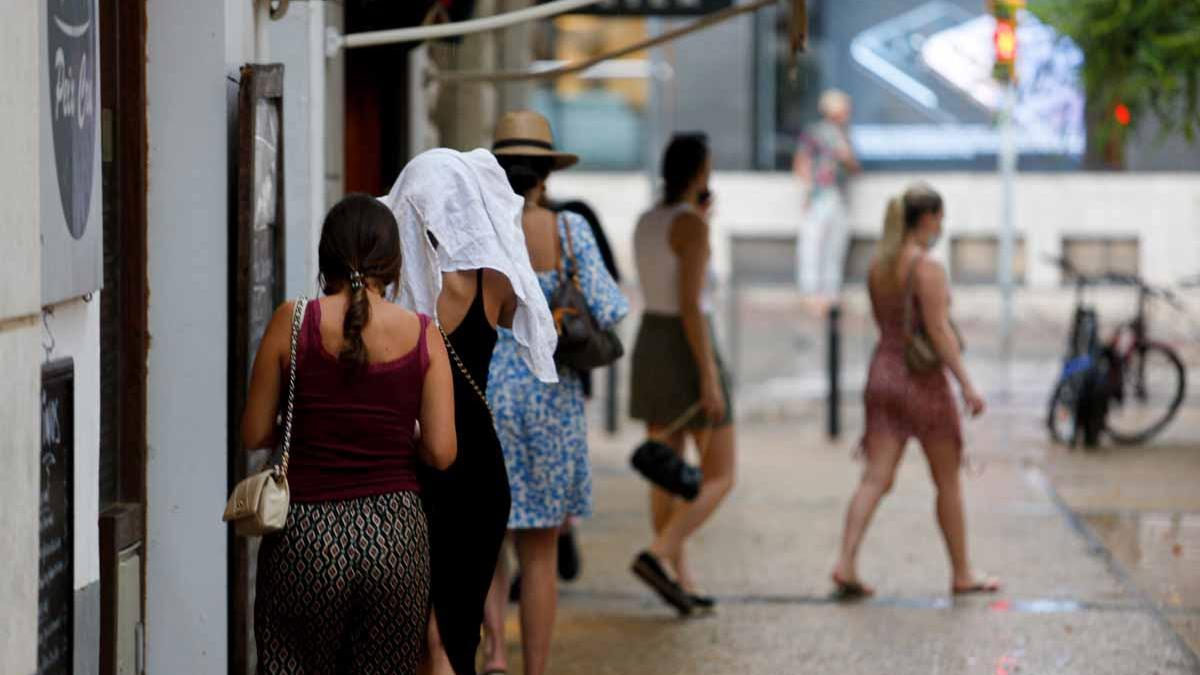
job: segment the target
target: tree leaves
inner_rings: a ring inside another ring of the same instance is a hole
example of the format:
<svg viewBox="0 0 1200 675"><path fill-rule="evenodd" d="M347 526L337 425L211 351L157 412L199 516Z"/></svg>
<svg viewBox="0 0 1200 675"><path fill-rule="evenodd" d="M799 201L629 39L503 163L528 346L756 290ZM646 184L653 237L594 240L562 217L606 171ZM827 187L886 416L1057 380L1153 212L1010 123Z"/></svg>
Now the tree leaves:
<svg viewBox="0 0 1200 675"><path fill-rule="evenodd" d="M1040 19L1074 41L1084 53L1082 78L1088 99L1089 129L1094 147L1108 148L1115 142L1123 143L1126 131L1116 120L1113 111L1118 104L1124 104L1131 112L1132 126L1136 126L1152 112L1162 127L1160 138L1179 132L1191 143L1200 131L1200 2L1190 0L1031 0L1029 7Z"/></svg>

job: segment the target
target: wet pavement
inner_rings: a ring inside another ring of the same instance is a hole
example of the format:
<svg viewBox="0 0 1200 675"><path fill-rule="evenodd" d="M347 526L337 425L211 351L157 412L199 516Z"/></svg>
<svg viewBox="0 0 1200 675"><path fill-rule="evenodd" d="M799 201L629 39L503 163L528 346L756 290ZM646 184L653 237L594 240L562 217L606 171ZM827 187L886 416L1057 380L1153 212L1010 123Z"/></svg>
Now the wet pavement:
<svg viewBox="0 0 1200 675"><path fill-rule="evenodd" d="M1193 651L1200 653L1200 411L1188 408L1161 437L1141 447L1106 446L1096 452L1066 452L1058 448L1047 455L1046 469L1065 504L1079 517L1129 580L1189 644Z"/></svg>
<svg viewBox="0 0 1200 675"><path fill-rule="evenodd" d="M584 558L583 577L563 590L550 671L557 674L612 674L939 673L1199 673L1200 661L1173 629L1200 618L1195 572L1200 555L1183 533L1195 525L1195 514L1167 521L1143 519L1135 537L1138 547L1175 531L1183 548L1172 569L1182 580L1169 586L1180 600L1170 608L1154 599L1160 564L1127 568L1120 552L1109 553L1097 531L1070 508L1075 495L1096 496L1089 488L1093 456L1050 449L1022 410L1001 410L987 420L967 425L976 471L966 479L969 537L977 566L1003 577L1007 588L997 596L954 599L948 594L949 570L933 516L934 494L921 453L914 446L905 457L895 489L882 506L862 551L862 576L878 588L878 598L853 605L831 601L828 575L840 533L843 510L860 468L851 460L855 427L834 444L823 438L820 408L812 407L785 421L744 423L739 432L739 483L728 503L697 536L690 551L697 577L721 602L714 615L678 620L628 573L628 564L649 538L645 484L626 467L627 453L639 439L631 424L616 438L593 433L596 514L579 529ZM519 629L514 614L508 625L511 672L519 672ZM1082 488L1058 490L1054 481L1073 475ZM847 420L861 419L860 411L848 409Z"/></svg>
<svg viewBox="0 0 1200 675"><path fill-rule="evenodd" d="M968 365L993 406L986 418L964 424L972 470L965 481L972 558L979 568L1003 577L1007 588L998 596L954 599L947 593L949 570L933 514L934 494L923 458L915 445L906 455L894 490L881 507L863 548L860 573L880 594L869 602L846 605L831 601L829 577L846 504L861 468L851 458L861 426L861 389L875 336L861 288L847 298L842 324L843 433L836 443L826 439L826 323L802 310L794 292L761 290L743 294L734 312L726 291L718 327L727 361L738 370L739 478L729 501L695 538L690 551L694 570L706 589L721 600L716 614L680 621L627 572L632 557L650 541L645 484L627 467L627 455L641 437L628 420L615 438L602 433L603 404L591 406L596 514L579 528L584 560L583 578L564 587L549 673L560 674L707 674L876 673L1099 674L1200 673L1200 365L1200 324L1190 317L1158 316L1153 332L1177 345L1191 369L1189 397L1179 419L1147 447L1072 451L1049 444L1044 426L1045 404L1058 371L1072 304L1069 292L1019 295L1013 361L1000 360L995 289L956 290L955 314L969 346ZM507 623L511 672L520 673L519 630L515 610ZM1116 292L1102 302L1102 317L1122 317L1128 299ZM620 373L622 405L629 373ZM635 320L622 327L631 341Z"/></svg>

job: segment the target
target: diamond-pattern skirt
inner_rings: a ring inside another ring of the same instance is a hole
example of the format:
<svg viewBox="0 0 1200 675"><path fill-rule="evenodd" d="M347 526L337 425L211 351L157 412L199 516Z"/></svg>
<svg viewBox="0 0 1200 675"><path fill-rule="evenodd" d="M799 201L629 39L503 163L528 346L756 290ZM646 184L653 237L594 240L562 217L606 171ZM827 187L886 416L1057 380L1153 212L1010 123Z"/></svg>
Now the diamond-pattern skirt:
<svg viewBox="0 0 1200 675"><path fill-rule="evenodd" d="M400 492L348 500L291 504L285 530L264 538L259 552L255 609L255 629L260 674L336 673L415 673L424 649L429 609L429 549L426 519L417 493Z"/></svg>

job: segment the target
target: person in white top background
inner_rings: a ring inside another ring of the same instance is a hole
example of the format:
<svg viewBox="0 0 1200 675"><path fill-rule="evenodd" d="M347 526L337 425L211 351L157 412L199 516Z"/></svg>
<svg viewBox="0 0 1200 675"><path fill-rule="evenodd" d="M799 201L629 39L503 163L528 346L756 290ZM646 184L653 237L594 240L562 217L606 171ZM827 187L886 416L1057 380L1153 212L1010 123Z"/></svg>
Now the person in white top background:
<svg viewBox="0 0 1200 675"><path fill-rule="evenodd" d="M831 88L821 95L818 106L822 118L806 128L799 138L793 164L793 171L805 187L804 215L797 242L797 280L801 289L812 301L812 306L821 314L840 295L850 233L847 206L847 192L849 177L862 171L849 138L848 130L852 109L851 97L840 91Z"/></svg>
<svg viewBox="0 0 1200 675"><path fill-rule="evenodd" d="M658 438L682 455L689 436L700 451L703 481L696 499L686 502L657 487L651 489L652 523L655 537L649 548L634 559L633 572L681 614L712 607L713 599L700 594L687 563L686 542L709 518L733 488L735 468L735 431L730 379L717 349L712 323L712 254L707 214L712 202L709 180L712 168L709 148L704 134L677 134L666 149L662 163L663 201L640 217L634 236L634 252L646 307L632 354L631 417L645 421L649 437Z"/></svg>

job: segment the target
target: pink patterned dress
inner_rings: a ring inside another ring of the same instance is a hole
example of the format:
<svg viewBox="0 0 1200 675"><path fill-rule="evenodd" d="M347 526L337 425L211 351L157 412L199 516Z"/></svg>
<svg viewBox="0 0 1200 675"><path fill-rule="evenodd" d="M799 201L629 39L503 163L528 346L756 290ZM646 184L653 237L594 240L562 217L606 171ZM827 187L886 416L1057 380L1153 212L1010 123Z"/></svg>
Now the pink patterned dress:
<svg viewBox="0 0 1200 675"><path fill-rule="evenodd" d="M881 290L870 284L869 291L874 317L880 332L880 338L871 362L864 397L866 417L862 449L869 455L873 438L891 438L906 441L914 436L925 447L935 443L954 442L961 450L962 440L960 417L953 389L944 368L921 374L910 373L905 360L904 310L905 294L904 288ZM914 317L921 317L919 301L914 292Z"/></svg>

